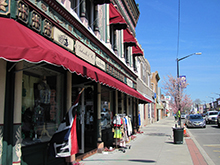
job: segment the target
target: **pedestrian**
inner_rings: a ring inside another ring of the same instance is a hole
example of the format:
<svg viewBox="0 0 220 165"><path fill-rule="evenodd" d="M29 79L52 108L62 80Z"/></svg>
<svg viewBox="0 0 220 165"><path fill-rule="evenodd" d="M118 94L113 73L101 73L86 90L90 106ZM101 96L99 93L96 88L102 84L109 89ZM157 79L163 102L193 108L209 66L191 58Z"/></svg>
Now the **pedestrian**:
<svg viewBox="0 0 220 165"><path fill-rule="evenodd" d="M180 121L181 115L180 110L177 111L178 124L179 125L180 125Z"/></svg>

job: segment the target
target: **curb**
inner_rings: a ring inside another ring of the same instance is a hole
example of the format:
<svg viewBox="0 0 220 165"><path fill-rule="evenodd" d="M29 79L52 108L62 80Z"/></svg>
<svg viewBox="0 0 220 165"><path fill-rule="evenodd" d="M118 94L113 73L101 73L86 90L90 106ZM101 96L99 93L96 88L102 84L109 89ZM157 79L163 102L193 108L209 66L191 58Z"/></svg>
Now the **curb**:
<svg viewBox="0 0 220 165"><path fill-rule="evenodd" d="M205 151L200 145L197 141L192 134L188 128L187 131L190 136L190 137L193 141L197 147L204 158L208 165L215 165L215 164L207 154Z"/></svg>

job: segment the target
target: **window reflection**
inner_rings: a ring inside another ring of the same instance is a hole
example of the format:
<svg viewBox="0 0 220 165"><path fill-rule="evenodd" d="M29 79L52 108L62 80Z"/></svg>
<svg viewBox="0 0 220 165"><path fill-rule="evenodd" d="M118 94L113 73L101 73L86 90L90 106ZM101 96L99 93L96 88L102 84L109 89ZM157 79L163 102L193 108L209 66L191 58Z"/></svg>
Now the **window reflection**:
<svg viewBox="0 0 220 165"><path fill-rule="evenodd" d="M102 87L101 98L101 127L102 129L106 129L111 127L111 123L112 123L113 116L112 112L110 108L110 90L109 92L108 88L104 87Z"/></svg>
<svg viewBox="0 0 220 165"><path fill-rule="evenodd" d="M49 141L50 139L57 129L57 128L60 123L62 114L61 113L62 98L61 87L62 77L60 74L53 72L49 75L45 76L41 75L39 71L35 72L40 74L34 74L30 72L23 73L22 94L22 144L23 146L41 142Z"/></svg>

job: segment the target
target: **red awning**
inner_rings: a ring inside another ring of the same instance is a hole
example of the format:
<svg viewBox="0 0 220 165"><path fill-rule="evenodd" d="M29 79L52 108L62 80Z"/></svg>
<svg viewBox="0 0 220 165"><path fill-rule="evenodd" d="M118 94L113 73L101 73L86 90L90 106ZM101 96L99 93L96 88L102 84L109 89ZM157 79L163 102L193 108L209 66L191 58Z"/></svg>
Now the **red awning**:
<svg viewBox="0 0 220 165"><path fill-rule="evenodd" d="M119 30L124 29L128 28L127 27L127 24L123 17L121 15L118 11L111 2L109 5L110 20L109 18L110 22L110 24L114 25L114 28Z"/></svg>
<svg viewBox="0 0 220 165"><path fill-rule="evenodd" d="M132 34L128 29L129 28L127 28L123 30L124 38L124 43L125 43L129 46L136 46L136 42L137 42L135 38Z"/></svg>
<svg viewBox="0 0 220 165"><path fill-rule="evenodd" d="M132 54L138 56L143 56L143 51L142 50L136 42L136 46L133 46L132 49Z"/></svg>
<svg viewBox="0 0 220 165"><path fill-rule="evenodd" d="M12 19L6 18L0 18L0 22L2 26L0 26L0 34L1 38L0 41L0 58L13 62L16 62L24 60L29 62L36 63L45 62L54 65L58 66L62 66L66 69L73 73L73 72L77 74L100 83L101 84L106 85L110 87L147 102L152 102L146 98L138 92L132 88L123 83L97 68L80 59L70 52L64 49L24 26Z"/></svg>

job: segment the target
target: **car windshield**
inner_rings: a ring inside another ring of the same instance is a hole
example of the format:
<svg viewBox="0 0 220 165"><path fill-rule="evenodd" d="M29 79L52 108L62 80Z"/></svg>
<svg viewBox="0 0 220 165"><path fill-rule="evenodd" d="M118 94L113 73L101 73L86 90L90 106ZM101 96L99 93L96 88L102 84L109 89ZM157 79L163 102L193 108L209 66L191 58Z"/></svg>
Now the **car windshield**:
<svg viewBox="0 0 220 165"><path fill-rule="evenodd" d="M191 118L189 119L203 119L203 117L199 115L194 115L189 117Z"/></svg>
<svg viewBox="0 0 220 165"><path fill-rule="evenodd" d="M210 112L209 115L217 115L219 113L217 112Z"/></svg>

